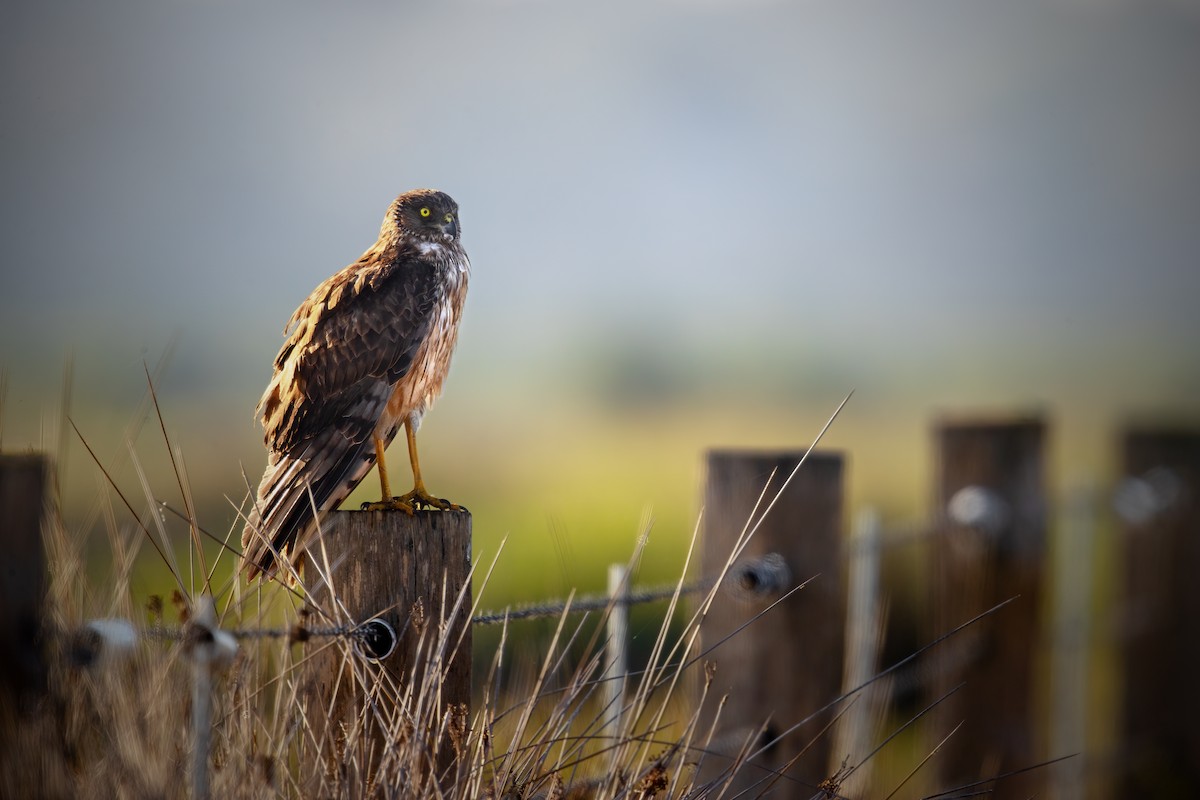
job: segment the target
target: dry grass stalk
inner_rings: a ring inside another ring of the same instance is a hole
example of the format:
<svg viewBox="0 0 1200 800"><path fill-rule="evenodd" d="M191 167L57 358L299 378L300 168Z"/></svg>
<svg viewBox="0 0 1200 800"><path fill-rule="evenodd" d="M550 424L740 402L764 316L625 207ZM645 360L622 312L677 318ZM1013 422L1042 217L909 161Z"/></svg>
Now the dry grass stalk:
<svg viewBox="0 0 1200 800"><path fill-rule="evenodd" d="M691 569L696 534L643 671L629 675L616 730L605 727L601 625L586 643L584 619L563 612L538 668L521 692L502 691L498 677L512 633L506 624L490 669L476 692L476 708L438 704L438 669L462 642L445 623L462 599L445 586L440 609L425 609L406 634L420 637L420 651L431 666L419 680L392 681L358 650L349 636L319 636L319 630L353 625L337 599L334 564L320 546L311 578L324 584L320 606L302 584L247 590L234 576L230 536L214 537L195 519L181 454L166 440L185 514L188 571L182 571L164 509L131 447L128 453L143 489L141 514L103 469L104 478L136 522L122 526L107 493L98 505L111 555L109 580L94 584L85 579L84 537L55 524L47 532L47 549L52 568L46 617L50 693L0 760L0 796L183 798L192 793L183 776L192 757L191 659L186 641L155 633L185 622L203 596L216 597L220 628L244 632L234 659L213 676L208 780L213 797L444 798L651 798L720 797L762 740L762 730L736 732L743 744L736 758L722 765L716 780L698 784L699 765L713 756L723 698L708 697L714 667L697 650L698 631L726 576L774 501L764 494L711 588L678 634L670 629ZM355 690L358 712L347 724L325 725L323 710L304 703L306 666L311 659L333 655ZM156 549L177 583L175 611L161 598L137 598L131 588L134 561L146 541ZM109 628L85 628L92 619L132 619L143 635L133 646L115 641ZM211 564L200 552L203 536L223 546ZM702 703L719 707L707 730L698 730ZM835 793L841 776L833 776L823 789ZM785 776L768 775L765 786ZM282 635L248 635L278 630Z"/></svg>

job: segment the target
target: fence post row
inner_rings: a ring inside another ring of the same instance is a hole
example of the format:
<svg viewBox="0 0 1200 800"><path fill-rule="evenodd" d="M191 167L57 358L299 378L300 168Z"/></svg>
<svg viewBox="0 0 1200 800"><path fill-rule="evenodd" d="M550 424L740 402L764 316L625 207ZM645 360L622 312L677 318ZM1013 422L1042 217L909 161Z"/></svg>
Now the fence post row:
<svg viewBox="0 0 1200 800"><path fill-rule="evenodd" d="M779 797L809 797L844 757L854 767L870 737L867 697L845 719L836 737L824 730L836 709L825 710L795 730L788 730L879 669L872 631L880 629L879 520L868 514L859 519L852 569L864 590L846 624L842 555L843 459L839 454L814 452L775 501L801 453L708 452L701 575L716 577L746 526L758 526L740 561L772 554L797 583L815 580L757 619L779 595L721 596L701 626L700 648L717 667L698 731L707 731L720 698L729 697L699 780L703 783L728 766L746 741L766 750L743 767L728 794L771 787ZM988 422L942 422L936 425L935 535L930 543L930 639L1005 599L1020 600L931 651L933 699L960 683L965 685L930 716L925 738L937 742L962 720L963 726L939 753L939 786L960 786L1041 761L1034 704L1040 605L1046 574L1045 422L1036 417ZM1124 477L1113 500L1124 529L1118 558L1124 582L1119 633L1123 688L1116 784L1122 796L1200 795L1200 588L1200 433L1191 430L1129 429L1120 440ZM430 723L471 702L470 584L471 518L465 511L416 514L335 512L326 525L327 550L336 560L332 594L353 623L379 618L399 635L393 651L369 653L368 669L347 669L340 644L309 648L305 683L308 718L326 726L325 757L333 756L337 729L368 727L358 758L378 764L386 719L396 719L403 693L441 675L432 689ZM44 688L47 671L40 652L46 564L43 539L51 491L49 459L39 455L0 455L0 524L7 555L0 563L0 652L10 654L0 660L0 737L14 740L18 716ZM613 570L608 593L616 599L608 643L609 733L619 731L628 577ZM994 798L1041 796L1048 776L1035 769L985 786ZM205 793L207 759L201 714L197 719L194 781L198 796ZM455 753L432 726L424 731L443 768ZM1059 686L1086 673L1085 652L1056 673ZM1091 517L1083 512L1064 540L1085 546ZM197 663L195 708L206 708L207 663ZM1055 724L1056 740L1086 743L1081 727ZM1087 596L1069 592L1075 617L1087 614ZM313 603L330 608L329 586L317 586ZM842 670L845 630L853 635L852 658ZM754 575L734 568L732 586ZM1064 710L1087 702L1081 691ZM439 664L438 639L450 641Z"/></svg>
<svg viewBox="0 0 1200 800"><path fill-rule="evenodd" d="M780 739L781 735L838 695L842 673L844 598L841 558L841 532L843 505L843 458L837 453L812 452L764 519L764 509L800 461L801 452L714 451L708 452L701 568L705 576L719 575L749 519L763 521L741 556L744 560L773 552L781 554L795 584L816 578L743 630L735 632L778 597L725 599L713 605L700 629L700 649L716 667L700 730L707 730L720 697L729 695L711 749L717 754L705 757L704 781L728 766L740 747L760 729L765 732L752 743L752 750L773 743L739 772L730 796L758 783L751 797L774 780L770 771L786 770L786 777L775 783L774 792L786 797L809 797L825 775L830 750L829 736L820 734L834 714L831 708ZM754 508L770 478L763 504Z"/></svg>

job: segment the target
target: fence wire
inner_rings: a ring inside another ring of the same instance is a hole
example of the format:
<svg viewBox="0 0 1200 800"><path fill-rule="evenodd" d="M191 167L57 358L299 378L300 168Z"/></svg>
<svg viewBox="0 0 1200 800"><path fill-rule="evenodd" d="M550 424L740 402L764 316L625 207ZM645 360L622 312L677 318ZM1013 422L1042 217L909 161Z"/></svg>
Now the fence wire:
<svg viewBox="0 0 1200 800"><path fill-rule="evenodd" d="M348 638L365 645L372 657L381 658L390 652L398 637L390 625L381 619L373 619L359 624L318 627L310 627L300 623L289 627L259 628L221 628L211 624L199 626L193 622L176 627L157 625L141 628L124 618L90 619L76 634L72 651L77 662L90 663L102 652L121 652L130 649L140 640L191 641L199 635L209 637L219 633L238 640L286 639L294 643L323 638ZM558 617L566 613L584 613L603 610L618 604L626 607L651 603L708 591L718 582L710 576L690 583L665 585L632 590L618 595L596 594L520 606L477 614L471 618L472 625L492 625L521 620ZM743 600L780 593L790 587L791 575L782 557L774 552L761 557L745 560L733 565L722 582L722 587Z"/></svg>

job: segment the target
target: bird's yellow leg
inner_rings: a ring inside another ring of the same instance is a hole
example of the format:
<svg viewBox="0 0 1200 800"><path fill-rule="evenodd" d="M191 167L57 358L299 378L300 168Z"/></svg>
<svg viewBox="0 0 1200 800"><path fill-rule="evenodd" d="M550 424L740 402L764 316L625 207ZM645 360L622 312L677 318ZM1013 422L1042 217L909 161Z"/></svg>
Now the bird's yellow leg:
<svg viewBox="0 0 1200 800"><path fill-rule="evenodd" d="M377 466L381 488L381 501L387 501L392 497L391 493L385 460L385 444L377 435L374 439L374 443L377 459Z"/></svg>
<svg viewBox="0 0 1200 800"><path fill-rule="evenodd" d="M377 436L373 439L376 452L376 460L381 488L381 500L374 503L366 502L361 505L362 510L376 511L391 510L400 510L412 515L415 509L414 505L410 502L406 502L404 498L392 498L385 460L386 443Z"/></svg>
<svg viewBox="0 0 1200 800"><path fill-rule="evenodd" d="M426 506L443 510L462 510L462 507L444 499L434 497L428 493L423 482L419 466L415 434L412 429L410 422L406 419L404 423L405 428L411 466L414 478L414 489L396 500L406 502L414 507Z"/></svg>

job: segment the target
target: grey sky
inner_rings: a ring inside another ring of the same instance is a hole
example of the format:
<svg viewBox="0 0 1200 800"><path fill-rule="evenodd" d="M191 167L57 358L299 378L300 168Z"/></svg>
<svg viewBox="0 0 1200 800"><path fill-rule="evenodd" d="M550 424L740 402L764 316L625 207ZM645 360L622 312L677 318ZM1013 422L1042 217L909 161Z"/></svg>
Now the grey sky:
<svg viewBox="0 0 1200 800"><path fill-rule="evenodd" d="M1173 398L1194 396L1200 377L1200 262L1200 17L1195 3L1049 2L551 2L331 3L119 0L112 2L21 3L9 8L0 41L0 98L3 102L0 333L13 391L59 372L63 353L135 366L180 331L179 359L206 389L256 397L287 316L314 284L365 250L391 197L412 186L435 185L458 199L475 270L462 356L479 369L537 372L579 346L653 335L694 355L734 358L770 341L770 353L815 352L883 374L932 374L967 349L997 354L998 379L1029 380L1062 366L1101 386L1109 369Z"/></svg>

